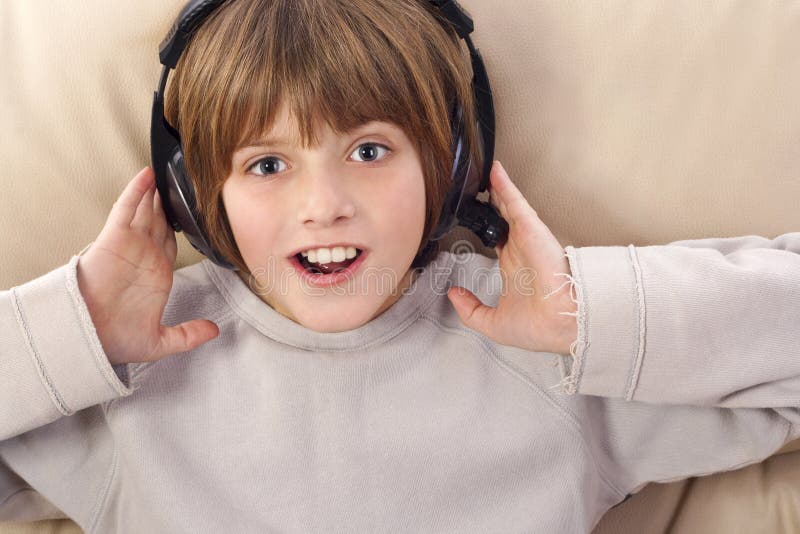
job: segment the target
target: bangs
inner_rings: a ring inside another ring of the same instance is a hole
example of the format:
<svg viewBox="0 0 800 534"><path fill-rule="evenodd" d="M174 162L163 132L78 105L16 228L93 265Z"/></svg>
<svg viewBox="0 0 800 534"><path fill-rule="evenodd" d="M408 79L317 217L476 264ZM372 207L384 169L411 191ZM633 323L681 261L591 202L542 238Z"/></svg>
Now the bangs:
<svg viewBox="0 0 800 534"><path fill-rule="evenodd" d="M219 147L228 155L238 148L263 138L272 128L281 105L286 105L299 130L301 146L310 148L318 145L318 127L326 122L336 134L345 134L370 121L384 121L396 124L413 140L418 132L431 129L434 121L426 120L426 116L449 116L447 96L433 89L431 74L436 71L430 58L398 47L399 35L386 35L398 24L374 3L305 0L301 1L268 2L269 7L261 13L259 26L272 28L270 32L245 31L249 40L241 43L242 50L255 52L241 66L228 86L229 91L219 99L216 114L222 118L219 128L223 139L235 140L234 146ZM448 145L448 130L432 131L444 145ZM418 10L406 10L409 24L421 14ZM427 78L422 76L423 69L427 71Z"/></svg>

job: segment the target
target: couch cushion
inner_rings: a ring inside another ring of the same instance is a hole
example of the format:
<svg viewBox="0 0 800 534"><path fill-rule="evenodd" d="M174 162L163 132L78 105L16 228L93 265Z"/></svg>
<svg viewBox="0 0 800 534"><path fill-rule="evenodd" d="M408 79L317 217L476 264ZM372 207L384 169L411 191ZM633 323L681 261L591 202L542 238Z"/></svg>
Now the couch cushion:
<svg viewBox="0 0 800 534"><path fill-rule="evenodd" d="M692 534L701 533L800 533L800 494L797 489L797 482L800 478L800 451L773 456L762 462L733 471L688 479L666 484L651 483L623 503L609 511L591 534L646 533Z"/></svg>

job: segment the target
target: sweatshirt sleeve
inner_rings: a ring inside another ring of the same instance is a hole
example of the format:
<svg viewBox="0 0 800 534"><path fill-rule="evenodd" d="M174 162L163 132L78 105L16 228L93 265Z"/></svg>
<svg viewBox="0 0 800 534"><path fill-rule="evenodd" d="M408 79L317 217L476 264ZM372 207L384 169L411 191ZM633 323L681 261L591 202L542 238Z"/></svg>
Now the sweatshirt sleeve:
<svg viewBox="0 0 800 534"><path fill-rule="evenodd" d="M678 241L659 246L566 247L577 298L578 337L561 369L563 392L607 397L658 404L686 404L735 408L800 408L800 244L800 231L769 239L755 235Z"/></svg>
<svg viewBox="0 0 800 534"><path fill-rule="evenodd" d="M103 350L77 282L77 265L80 255L76 255L66 264L38 278L0 293L0 520L29 520L48 517L49 512L41 499L29 498L32 490L18 474L8 452L21 450L14 438L49 424L65 416L72 416L82 410L132 393L135 388L130 387L127 365L111 365ZM88 437L64 435L62 444L91 441ZM62 425L71 432L90 432L86 424ZM59 440L48 439L46 444L56 450L59 446ZM29 442L27 448L32 450L44 445L44 441L35 446ZM35 439L35 433L30 432L31 440ZM84 451L89 457L92 451Z"/></svg>
<svg viewBox="0 0 800 534"><path fill-rule="evenodd" d="M649 482L666 482L736 469L764 460L785 444L800 436L800 231L769 239L755 235L676 241L663 246L566 248L577 302L578 336L567 357L559 357L562 393L571 394L583 413L584 428L600 468L622 496L636 492Z"/></svg>

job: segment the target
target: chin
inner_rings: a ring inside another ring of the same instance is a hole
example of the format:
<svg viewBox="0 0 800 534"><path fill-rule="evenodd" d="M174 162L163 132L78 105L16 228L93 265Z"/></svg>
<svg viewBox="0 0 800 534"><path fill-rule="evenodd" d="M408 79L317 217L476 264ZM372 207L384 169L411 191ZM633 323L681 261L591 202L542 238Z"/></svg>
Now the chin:
<svg viewBox="0 0 800 534"><path fill-rule="evenodd" d="M326 316L319 314L312 314L308 316L301 316L297 317L299 323L303 326L311 330L322 333L334 333L347 331L356 329L370 321L373 315L367 310L362 310L352 312L340 309L337 313Z"/></svg>

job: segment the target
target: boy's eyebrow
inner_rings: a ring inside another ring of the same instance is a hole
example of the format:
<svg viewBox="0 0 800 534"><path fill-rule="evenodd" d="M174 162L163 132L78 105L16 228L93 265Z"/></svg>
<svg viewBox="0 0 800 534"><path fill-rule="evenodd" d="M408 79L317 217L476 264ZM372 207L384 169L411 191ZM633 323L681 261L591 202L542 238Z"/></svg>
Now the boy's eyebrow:
<svg viewBox="0 0 800 534"><path fill-rule="evenodd" d="M256 138L248 140L236 147L235 151L239 151L245 149L254 147L271 146L287 146L291 145L293 140L282 137L266 137L264 138Z"/></svg>

